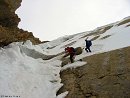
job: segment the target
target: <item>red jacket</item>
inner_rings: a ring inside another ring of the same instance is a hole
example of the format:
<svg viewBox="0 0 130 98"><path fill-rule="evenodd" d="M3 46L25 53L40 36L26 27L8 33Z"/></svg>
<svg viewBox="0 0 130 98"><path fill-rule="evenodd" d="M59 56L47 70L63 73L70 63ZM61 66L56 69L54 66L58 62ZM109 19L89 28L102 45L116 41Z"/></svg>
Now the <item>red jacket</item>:
<svg viewBox="0 0 130 98"><path fill-rule="evenodd" d="M68 52L70 54L74 53L73 54L75 53L73 47L67 47L66 49L65 47L65 52Z"/></svg>

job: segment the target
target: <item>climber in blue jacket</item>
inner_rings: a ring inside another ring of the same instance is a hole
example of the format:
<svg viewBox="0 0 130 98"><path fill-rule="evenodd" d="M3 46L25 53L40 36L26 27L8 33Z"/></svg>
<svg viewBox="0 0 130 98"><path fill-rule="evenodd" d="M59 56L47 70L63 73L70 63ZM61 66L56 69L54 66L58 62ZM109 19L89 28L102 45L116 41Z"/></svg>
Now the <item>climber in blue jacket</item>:
<svg viewBox="0 0 130 98"><path fill-rule="evenodd" d="M90 47L92 45L92 41L87 39L85 39L86 45L85 49L87 53L88 52L91 52Z"/></svg>

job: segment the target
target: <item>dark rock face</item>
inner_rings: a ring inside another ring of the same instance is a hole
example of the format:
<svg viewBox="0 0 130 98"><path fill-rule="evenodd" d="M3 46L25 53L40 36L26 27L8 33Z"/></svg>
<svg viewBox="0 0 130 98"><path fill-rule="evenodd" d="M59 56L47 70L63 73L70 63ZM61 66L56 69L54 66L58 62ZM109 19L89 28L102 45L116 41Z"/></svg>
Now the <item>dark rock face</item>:
<svg viewBox="0 0 130 98"><path fill-rule="evenodd" d="M18 23L20 22L20 18L18 18L18 17L15 13L15 11L20 5L22 1L23 0L0 0L0 25L2 25L4 27L17 27Z"/></svg>
<svg viewBox="0 0 130 98"><path fill-rule="evenodd" d="M61 72L61 76L62 82L64 85L59 91L58 94L59 94L65 91L69 91L69 94L64 98L130 98L130 57L129 50L130 52L130 47L125 48L113 51L105 53L93 55L85 58L82 60L87 62L87 64L85 66L79 67L75 69L68 69Z"/></svg>
<svg viewBox="0 0 130 98"><path fill-rule="evenodd" d="M5 46L13 42L17 42L22 41L31 40L33 44L38 44L42 42L37 38L34 37L32 33L33 32L28 32L18 28L18 26L17 28L19 21L20 23L20 18L18 18L18 17L15 13L16 9L19 7L20 7L22 0L0 0L0 47Z"/></svg>
<svg viewBox="0 0 130 98"><path fill-rule="evenodd" d="M4 27L0 26L0 47L6 46L7 45L13 42L18 42L23 41L26 42L24 41L29 40L34 44L38 44L42 42L37 38L34 37L32 33L33 32L28 32L18 28L12 28Z"/></svg>

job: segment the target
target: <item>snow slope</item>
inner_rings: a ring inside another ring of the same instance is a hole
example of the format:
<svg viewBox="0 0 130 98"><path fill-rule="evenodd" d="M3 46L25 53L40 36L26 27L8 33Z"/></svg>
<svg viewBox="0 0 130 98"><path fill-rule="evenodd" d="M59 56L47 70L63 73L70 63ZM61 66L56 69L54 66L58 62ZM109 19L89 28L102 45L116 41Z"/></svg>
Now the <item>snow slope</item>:
<svg viewBox="0 0 130 98"><path fill-rule="evenodd" d="M130 19L130 17L128 17L124 19L115 23L100 27L92 31L86 32L81 33L68 36L61 37L53 41L38 45L33 45L29 40L25 43L19 42L13 43L5 47L0 49L0 59L1 63L0 64L0 97L11 96L12 98L16 98L18 96L21 98L63 98L67 95L67 91L57 96L56 93L60 88L60 87L64 85L61 83L60 75L60 71L64 70L67 68L74 68L86 64L87 62L78 61L72 64L69 64L63 67L61 67L61 60L62 55L57 56L49 60L43 60L40 56L34 57L38 54L40 54L43 56L52 55L56 55L64 51L64 48L68 46L79 47L85 48L85 40L87 36L89 39L93 39L92 44L93 42L92 48L91 46L92 53L87 53L84 49L82 54L77 56L76 56L75 60L78 60L84 57L95 54L113 50L125 47L130 46L130 41L129 43L130 35L130 26L126 26L130 24L130 22L121 25L117 25L122 22ZM109 29L105 30L106 27L110 27Z"/></svg>
<svg viewBox="0 0 130 98"><path fill-rule="evenodd" d="M10 45L10 46L0 50L0 61L1 59L0 68L0 94L4 96L20 96L20 98L56 98L56 94L57 90L63 85L59 82L61 81L59 75L60 69L61 69L59 65L60 65L61 61L58 60L50 62L45 62L41 59L35 59L28 56L23 53L21 53L20 49L20 45L12 44L14 45Z"/></svg>
<svg viewBox="0 0 130 98"><path fill-rule="evenodd" d="M80 47L84 48L85 46L85 40L88 36L90 38L88 39L93 39L94 37L99 36L96 40L93 41L92 51L96 53L99 52L114 50L116 49L125 47L130 46L129 37L130 39L130 26L127 27L127 25L130 25L130 21L130 17L127 17L122 20L115 23L114 23L100 27L99 27L92 31L86 32L81 33L69 36L65 36L61 38L59 38L53 41L45 43L45 44L40 45L41 47L45 52L46 55L46 53L49 54L57 54L65 50L63 49L68 46L79 47ZM128 20L129 22L119 26L117 25L121 22L126 20ZM109 27L110 25L111 27L111 28L107 30L103 33L101 33L105 28ZM102 38L106 36L110 36L108 38L102 39ZM95 33L93 32L99 32L99 33Z"/></svg>

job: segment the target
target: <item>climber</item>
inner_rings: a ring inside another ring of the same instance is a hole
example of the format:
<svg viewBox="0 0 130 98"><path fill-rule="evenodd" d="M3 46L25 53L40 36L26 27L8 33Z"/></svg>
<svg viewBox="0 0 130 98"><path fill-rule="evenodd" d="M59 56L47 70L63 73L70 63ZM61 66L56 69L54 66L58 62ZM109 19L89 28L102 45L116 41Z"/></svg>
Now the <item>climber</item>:
<svg viewBox="0 0 130 98"><path fill-rule="evenodd" d="M89 41L87 37L85 40L86 44L85 50L87 51L85 52L91 52L90 47L92 45L92 41L90 39Z"/></svg>
<svg viewBox="0 0 130 98"><path fill-rule="evenodd" d="M66 54L62 57L65 57L69 55L70 55L70 60L72 64L74 62L75 50L73 47L67 47L66 49L65 47L65 52Z"/></svg>

